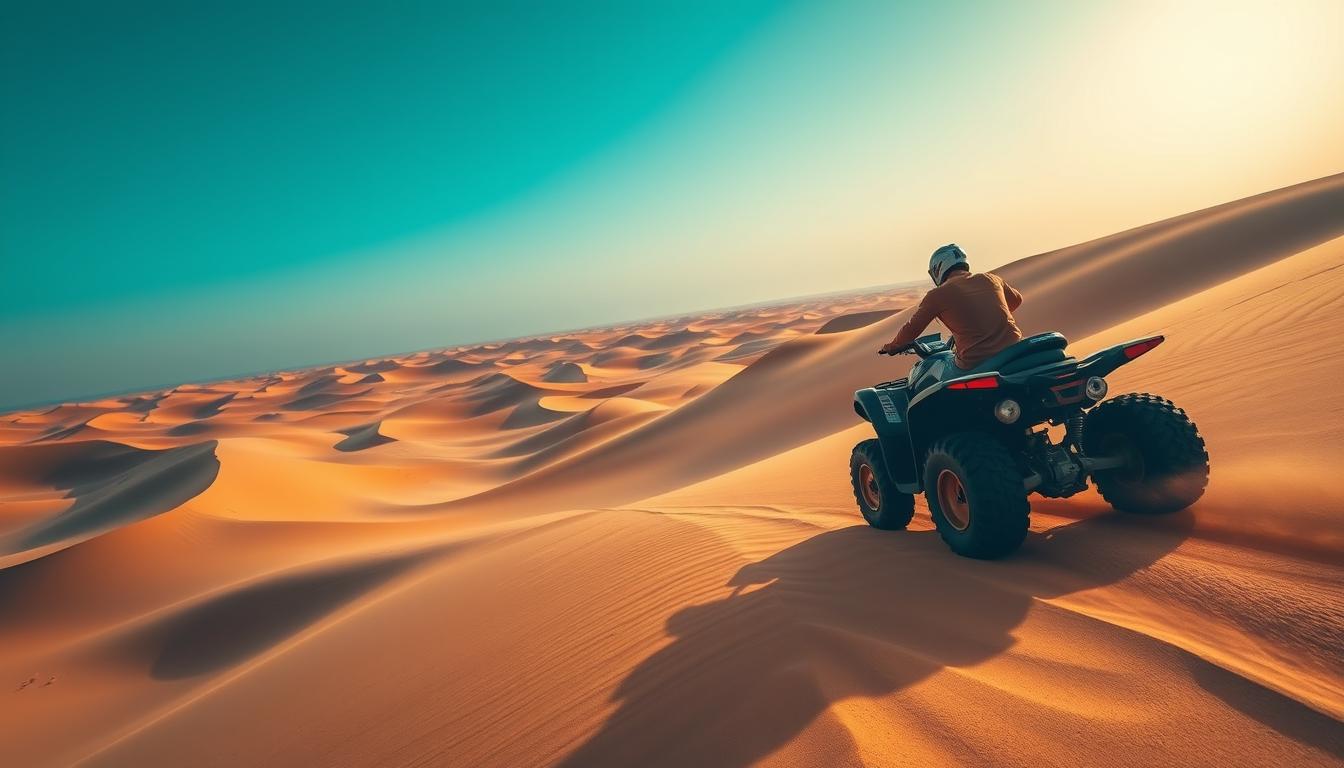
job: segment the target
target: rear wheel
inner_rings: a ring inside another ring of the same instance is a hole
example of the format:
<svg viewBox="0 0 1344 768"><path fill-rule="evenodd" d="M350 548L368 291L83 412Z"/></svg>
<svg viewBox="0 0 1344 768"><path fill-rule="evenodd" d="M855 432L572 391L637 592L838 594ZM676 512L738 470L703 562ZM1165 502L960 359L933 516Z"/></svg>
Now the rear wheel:
<svg viewBox="0 0 1344 768"><path fill-rule="evenodd" d="M953 551L963 556L984 559L1001 557L1017 549L1027 534L1030 510L1023 484L1022 475L1009 451L999 442L986 435L974 433L961 433L944 438L930 449L925 462L924 487L931 516L942 538Z"/></svg>
<svg viewBox="0 0 1344 768"><path fill-rule="evenodd" d="M899 491L890 477L885 464L879 441L875 438L859 442L853 449L850 462L851 481L857 503L866 521L875 528L890 530L905 528L913 516L914 503L913 496Z"/></svg>
<svg viewBox="0 0 1344 768"><path fill-rule="evenodd" d="M1125 394L1104 402L1087 413L1083 430L1083 448L1087 455L1096 457L1123 456L1125 460L1123 467L1095 472L1093 478L1102 497L1115 509L1126 512L1156 514L1175 512L1191 505L1203 495L1209 477L1209 459L1203 438L1185 412L1166 399L1148 394Z"/></svg>

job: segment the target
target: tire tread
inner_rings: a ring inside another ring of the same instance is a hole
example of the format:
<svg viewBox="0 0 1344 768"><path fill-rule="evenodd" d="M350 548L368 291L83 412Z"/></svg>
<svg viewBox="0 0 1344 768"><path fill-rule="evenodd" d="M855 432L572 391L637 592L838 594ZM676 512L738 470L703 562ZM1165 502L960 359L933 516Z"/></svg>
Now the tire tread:
<svg viewBox="0 0 1344 768"><path fill-rule="evenodd" d="M939 513L935 513L936 479L925 474L925 488L936 527L945 543L959 554L981 559L991 559L1004 556L1017 549L1026 536L1029 527L1030 507L1023 485L1023 478L1010 452L991 437L977 433L957 433L938 440L929 450L929 459L939 453L946 454L965 470L967 493L973 497L971 536L952 527Z"/></svg>
<svg viewBox="0 0 1344 768"><path fill-rule="evenodd" d="M1115 509L1127 512L1158 514L1173 512L1187 507L1203 495L1209 480L1209 458L1205 442L1197 427L1185 411L1166 398L1146 393L1122 394L1103 402L1088 412L1083 429L1083 448L1088 453L1100 451L1102 435L1119 432L1145 445L1145 462L1156 460L1158 473L1168 475L1196 473L1181 493L1161 495L1154 490L1144 493L1105 471L1094 473L1093 480L1102 498Z"/></svg>
<svg viewBox="0 0 1344 768"><path fill-rule="evenodd" d="M857 504L865 519L871 526L883 530L898 530L906 528L913 517L914 509L914 495L900 492L891 480L887 471L879 440L874 438L862 441L855 445L851 454L850 465L851 486ZM874 515L869 515L860 487L857 462L861 459L874 467L883 508Z"/></svg>

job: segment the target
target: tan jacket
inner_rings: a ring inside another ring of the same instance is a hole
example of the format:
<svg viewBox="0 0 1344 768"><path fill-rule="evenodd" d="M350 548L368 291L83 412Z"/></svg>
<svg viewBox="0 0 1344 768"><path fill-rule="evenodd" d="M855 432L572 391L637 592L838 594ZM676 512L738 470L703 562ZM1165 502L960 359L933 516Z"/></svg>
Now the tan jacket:
<svg viewBox="0 0 1344 768"><path fill-rule="evenodd" d="M1022 304L1022 295L995 274L955 272L948 276L943 284L932 289L924 296L914 313L897 334L892 346L903 345L915 340L935 318L940 319L956 340L955 363L964 370L970 369L1023 337L1011 313Z"/></svg>

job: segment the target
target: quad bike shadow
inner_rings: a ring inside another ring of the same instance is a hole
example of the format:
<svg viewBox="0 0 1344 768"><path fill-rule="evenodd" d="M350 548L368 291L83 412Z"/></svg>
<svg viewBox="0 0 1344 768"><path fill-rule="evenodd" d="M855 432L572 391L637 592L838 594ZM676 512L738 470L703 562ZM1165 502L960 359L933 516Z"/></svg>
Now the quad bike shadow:
<svg viewBox="0 0 1344 768"><path fill-rule="evenodd" d="M685 608L668 618L667 631L675 640L638 665L616 690L617 709L600 730L560 763L566 766L747 766L777 750L814 721L833 702L849 698L882 696L905 689L943 669L979 664L1007 650L1035 601L1113 583L1159 560L1188 536L1193 520L1187 511L1158 520L1106 514L1029 536L1023 556L994 564L947 557L933 530L893 536L861 525L822 533L743 568L728 582L735 591L726 599Z"/></svg>

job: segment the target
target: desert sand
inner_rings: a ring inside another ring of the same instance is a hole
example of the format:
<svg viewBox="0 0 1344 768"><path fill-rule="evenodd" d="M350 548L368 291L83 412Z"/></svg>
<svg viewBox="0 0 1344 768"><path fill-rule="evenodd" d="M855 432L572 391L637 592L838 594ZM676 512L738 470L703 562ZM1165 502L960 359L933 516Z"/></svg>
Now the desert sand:
<svg viewBox="0 0 1344 768"><path fill-rule="evenodd" d="M997 563L956 558L938 539L920 499L910 531L884 533L861 524L846 474L850 447L870 433L850 409L852 390L903 374L910 362L873 355L917 302L922 287L887 288L221 381L0 415L0 699L0 765L744 766L749 765L1336 765L1344 763L1344 386L1344 174L1253 197L1015 262L997 270L1027 295L1018 318L1026 331L1061 330L1076 354L1157 331L1169 342L1111 377L1111 392L1159 392L1188 410L1209 444L1213 472L1208 495L1188 511L1160 519L1116 515L1092 491L1064 501L1033 498L1032 532L1021 553Z"/></svg>

